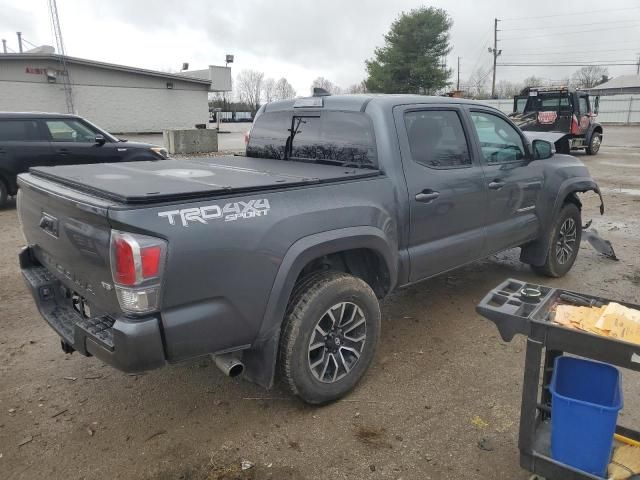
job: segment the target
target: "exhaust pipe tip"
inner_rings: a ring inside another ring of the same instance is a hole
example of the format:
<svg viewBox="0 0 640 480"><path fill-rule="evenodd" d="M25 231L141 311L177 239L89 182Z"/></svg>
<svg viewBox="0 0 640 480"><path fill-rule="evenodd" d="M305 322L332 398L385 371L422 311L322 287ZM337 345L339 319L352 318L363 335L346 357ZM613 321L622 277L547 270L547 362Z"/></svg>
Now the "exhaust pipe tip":
<svg viewBox="0 0 640 480"><path fill-rule="evenodd" d="M238 359L231 354L223 354L214 356L214 360L217 367L228 377L233 378L240 376L244 371L244 364Z"/></svg>

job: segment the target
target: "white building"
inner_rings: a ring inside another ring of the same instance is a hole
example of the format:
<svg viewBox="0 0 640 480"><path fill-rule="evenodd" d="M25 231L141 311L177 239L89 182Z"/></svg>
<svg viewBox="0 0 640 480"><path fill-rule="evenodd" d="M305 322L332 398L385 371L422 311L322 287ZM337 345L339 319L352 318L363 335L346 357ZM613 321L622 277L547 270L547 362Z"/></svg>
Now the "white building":
<svg viewBox="0 0 640 480"><path fill-rule="evenodd" d="M75 113L113 133L159 132L164 129L183 128L193 128L197 124L207 124L209 119L208 102L208 92L231 91L231 68L211 66L206 70L173 74L71 57L66 58ZM63 84L61 56L49 53L24 53L20 54L0 54L0 111L29 111L67 113L67 109Z"/></svg>

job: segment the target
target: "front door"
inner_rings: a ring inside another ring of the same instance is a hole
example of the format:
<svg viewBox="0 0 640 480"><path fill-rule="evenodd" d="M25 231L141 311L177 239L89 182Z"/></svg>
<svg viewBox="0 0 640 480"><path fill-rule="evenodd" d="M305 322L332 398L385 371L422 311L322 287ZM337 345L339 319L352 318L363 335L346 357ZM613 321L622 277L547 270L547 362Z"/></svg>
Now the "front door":
<svg viewBox="0 0 640 480"><path fill-rule="evenodd" d="M410 281L415 281L438 274L482 257L486 250L484 229L486 212L486 191L481 168L472 149L465 129L463 112L456 106L426 108L422 106L404 106L393 109L400 142L402 162L408 189L410 212L409 252L410 258Z"/></svg>
<svg viewBox="0 0 640 480"><path fill-rule="evenodd" d="M576 114L578 125L578 131L580 135L585 135L589 129L593 118L590 106L589 98L587 94L581 93L578 96L578 109L576 110Z"/></svg>
<svg viewBox="0 0 640 480"><path fill-rule="evenodd" d="M54 152L56 165L83 164L113 162L118 160L117 151L108 144L101 145L95 142L96 135L101 133L93 129L88 125L75 118L53 118L42 120L50 137Z"/></svg>
<svg viewBox="0 0 640 480"><path fill-rule="evenodd" d="M473 108L470 113L476 136L477 146L481 159L488 194L487 217L487 236L489 253L495 253L511 247L518 246L537 237L539 228L539 223L536 210L537 202L543 183L543 160L532 162L526 146L527 141L520 131L502 115L494 111Z"/></svg>

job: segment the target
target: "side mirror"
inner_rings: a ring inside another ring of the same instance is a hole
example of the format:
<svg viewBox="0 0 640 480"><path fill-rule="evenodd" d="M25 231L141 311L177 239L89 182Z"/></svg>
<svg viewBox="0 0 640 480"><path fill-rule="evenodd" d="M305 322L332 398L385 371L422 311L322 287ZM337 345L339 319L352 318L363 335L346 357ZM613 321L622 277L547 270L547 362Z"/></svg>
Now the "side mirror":
<svg viewBox="0 0 640 480"><path fill-rule="evenodd" d="M532 141L533 159L536 160L541 160L551 158L556 152L553 144L545 140L537 139Z"/></svg>
<svg viewBox="0 0 640 480"><path fill-rule="evenodd" d="M106 141L105 137L101 134L96 134L95 137L95 143L100 146L104 145L106 142Z"/></svg>
<svg viewBox="0 0 640 480"><path fill-rule="evenodd" d="M599 101L600 97L598 96L596 96L594 100L594 114L597 115L599 110Z"/></svg>

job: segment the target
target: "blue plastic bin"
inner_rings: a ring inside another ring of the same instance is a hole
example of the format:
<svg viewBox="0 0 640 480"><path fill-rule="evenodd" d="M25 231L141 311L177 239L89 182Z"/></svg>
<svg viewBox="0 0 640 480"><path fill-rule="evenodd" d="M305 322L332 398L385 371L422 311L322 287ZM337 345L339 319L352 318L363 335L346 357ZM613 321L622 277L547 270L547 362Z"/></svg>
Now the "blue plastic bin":
<svg viewBox="0 0 640 480"><path fill-rule="evenodd" d="M561 356L556 359L550 389L552 396L551 441L551 457L558 461L587 472L601 477L605 476L610 457L618 414L623 405L620 375L618 369L610 365L583 359Z"/></svg>

